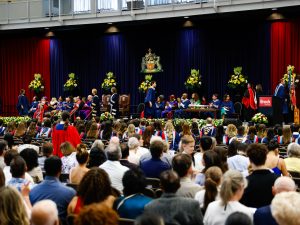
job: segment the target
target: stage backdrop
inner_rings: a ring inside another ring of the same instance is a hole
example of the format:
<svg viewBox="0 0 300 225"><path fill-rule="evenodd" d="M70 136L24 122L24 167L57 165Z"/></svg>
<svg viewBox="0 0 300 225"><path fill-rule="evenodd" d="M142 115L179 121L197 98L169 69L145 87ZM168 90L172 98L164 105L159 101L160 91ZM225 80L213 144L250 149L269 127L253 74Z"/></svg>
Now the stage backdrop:
<svg viewBox="0 0 300 225"><path fill-rule="evenodd" d="M157 93L167 96L171 94L180 95L185 91L184 82L189 74L191 68L199 69L203 79L203 93L208 96L217 91L221 96L228 91L227 84L229 77L233 72L233 67L243 66L243 74L248 76L251 83L261 83L265 94L272 94L278 80L284 73L288 64L294 64L299 74L300 62L300 40L299 35L300 25L298 21L264 22L209 22L190 28L174 27L147 25L122 30L116 34L103 34L95 32L78 32L74 35L71 31L62 32L53 39L31 38L26 37L20 38L0 39L0 75L2 87L0 91L3 104L2 111L9 113L16 112L15 107L19 89L24 88L28 91L28 85L34 73L42 73L46 86L45 95L50 96L64 95L63 85L67 78L68 73L74 72L79 78L81 94L86 95L90 94L92 88L96 87L101 95L100 86L107 72L112 71L117 78L119 93L131 94L131 105L136 105L143 100L144 95L138 92L138 85L144 78L144 74L140 73L141 59L150 47L160 57L164 72L152 75L158 84Z"/></svg>
<svg viewBox="0 0 300 225"><path fill-rule="evenodd" d="M50 97L50 62L49 39L31 38L18 39L0 40L0 75L1 81L0 96L2 103L2 112L6 115L17 115L16 105L20 89L26 89L26 94L30 99L30 103L34 93L29 93L28 86L30 81L34 79L34 73L41 73L45 82L45 95Z"/></svg>

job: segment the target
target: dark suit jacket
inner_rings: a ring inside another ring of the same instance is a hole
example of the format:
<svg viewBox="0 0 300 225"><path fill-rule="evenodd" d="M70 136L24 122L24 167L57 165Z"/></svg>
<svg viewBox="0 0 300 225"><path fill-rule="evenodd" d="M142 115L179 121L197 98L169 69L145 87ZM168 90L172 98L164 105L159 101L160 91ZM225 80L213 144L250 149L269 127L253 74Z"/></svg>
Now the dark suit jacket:
<svg viewBox="0 0 300 225"><path fill-rule="evenodd" d="M278 225L274 218L273 217L271 213L271 209L269 204L268 206L262 207L257 209L254 215L254 224L257 225Z"/></svg>
<svg viewBox="0 0 300 225"><path fill-rule="evenodd" d="M182 197L178 197L176 194L170 193L165 193L158 199L156 199L146 205L145 209L145 213L151 213L159 215L164 219L166 225L203 225L203 215L202 215L199 203L195 200Z"/></svg>
<svg viewBox="0 0 300 225"><path fill-rule="evenodd" d="M245 205L249 207L257 208L262 207L268 205L270 205L273 198L272 189L272 187L274 183L278 176L267 169L262 169L264 170L257 170L252 172L247 178L248 181L248 185L244 192L244 194L240 202Z"/></svg>

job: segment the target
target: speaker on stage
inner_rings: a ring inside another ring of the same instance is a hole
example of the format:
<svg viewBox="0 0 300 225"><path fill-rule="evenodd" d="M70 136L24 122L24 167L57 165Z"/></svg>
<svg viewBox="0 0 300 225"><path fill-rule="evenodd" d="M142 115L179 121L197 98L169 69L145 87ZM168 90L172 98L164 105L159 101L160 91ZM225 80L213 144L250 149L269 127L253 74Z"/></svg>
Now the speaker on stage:
<svg viewBox="0 0 300 225"><path fill-rule="evenodd" d="M228 126L229 124L233 124L238 128L240 126L242 126L242 121L237 118L225 118L223 122L223 126Z"/></svg>
<svg viewBox="0 0 300 225"><path fill-rule="evenodd" d="M275 96L260 96L258 100L258 107L259 105L258 111L262 113L268 117L269 123L270 125L281 124L282 124L284 118L283 117L282 110L283 104L282 99Z"/></svg>

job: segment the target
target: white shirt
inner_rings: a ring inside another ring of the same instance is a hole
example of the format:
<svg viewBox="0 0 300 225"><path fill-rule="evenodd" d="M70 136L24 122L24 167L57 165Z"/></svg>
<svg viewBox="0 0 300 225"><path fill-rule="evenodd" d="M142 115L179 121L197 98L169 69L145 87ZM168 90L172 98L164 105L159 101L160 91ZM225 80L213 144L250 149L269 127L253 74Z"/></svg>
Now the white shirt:
<svg viewBox="0 0 300 225"><path fill-rule="evenodd" d="M3 170L3 171L5 178L5 184L8 185L8 183L12 178L12 176L10 170L10 166L5 166ZM25 179L32 183L33 185L34 183L33 178L26 172L25 173Z"/></svg>
<svg viewBox="0 0 300 225"><path fill-rule="evenodd" d="M204 216L204 225L224 225L226 220L229 215L235 212L240 212L244 213L250 217L253 222L253 216L256 210L255 208L250 208L245 206L237 201L229 201L225 208L220 199L209 204Z"/></svg>
<svg viewBox="0 0 300 225"><path fill-rule="evenodd" d="M111 181L112 187L116 188L118 190L122 193L123 192L123 188L122 179L124 175L124 174L129 168L122 165L121 165L119 161L114 161L108 160L98 167L106 171Z"/></svg>
<svg viewBox="0 0 300 225"><path fill-rule="evenodd" d="M67 156L63 156L61 159L62 163L62 174L69 174L69 173L71 169L72 168L77 166L78 164L78 163L76 159L76 152L72 152L71 154Z"/></svg>
<svg viewBox="0 0 300 225"><path fill-rule="evenodd" d="M242 173L245 177L248 176L248 168L250 164L249 158L245 156L239 155L234 155L236 156L229 157L227 160L228 165L229 169L236 170Z"/></svg>
<svg viewBox="0 0 300 225"><path fill-rule="evenodd" d="M195 165L195 169L199 171L201 171L205 168L202 162L203 157L203 153L202 152L198 152L196 153L195 153L193 157L194 157Z"/></svg>
<svg viewBox="0 0 300 225"><path fill-rule="evenodd" d="M18 147L18 151L19 153L25 149L28 148L34 149L39 155L39 147L35 145L29 144L22 144L24 145L19 145Z"/></svg>
<svg viewBox="0 0 300 225"><path fill-rule="evenodd" d="M149 150L145 148L141 147L139 147L135 150L130 150L129 153L128 161L137 165L139 165L140 160L141 156L146 154L149 153Z"/></svg>

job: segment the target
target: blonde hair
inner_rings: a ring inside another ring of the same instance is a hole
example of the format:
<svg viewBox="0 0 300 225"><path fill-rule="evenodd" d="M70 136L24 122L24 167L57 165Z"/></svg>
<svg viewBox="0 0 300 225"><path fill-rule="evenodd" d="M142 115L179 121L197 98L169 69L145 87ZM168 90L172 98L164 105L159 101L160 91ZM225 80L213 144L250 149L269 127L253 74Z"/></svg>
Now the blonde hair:
<svg viewBox="0 0 300 225"><path fill-rule="evenodd" d="M180 152L183 152L184 151L183 146L183 144L187 145L188 144L195 142L194 138L190 135L184 135L181 139L180 144L180 148L179 146Z"/></svg>
<svg viewBox="0 0 300 225"><path fill-rule="evenodd" d="M223 205L226 205L239 189L243 188L247 185L247 182L243 176L239 171L231 170L229 170L224 174L222 183L221 185L220 196L222 200Z"/></svg>
<svg viewBox="0 0 300 225"><path fill-rule="evenodd" d="M182 129L182 133L183 137L185 135L192 135L189 124L186 122L184 124L183 122Z"/></svg>
<svg viewBox="0 0 300 225"><path fill-rule="evenodd" d="M227 127L226 131L225 132L226 135L231 138L232 137L236 136L237 134L237 129L235 125L233 124L229 124Z"/></svg>
<svg viewBox="0 0 300 225"><path fill-rule="evenodd" d="M75 149L74 148L70 142L67 141L65 142L60 145L60 149L63 155L66 156L70 155L73 151L74 152Z"/></svg>
<svg viewBox="0 0 300 225"><path fill-rule="evenodd" d="M20 224L25 225L29 225L29 219L21 196L19 192L14 188L8 186L6 187L2 187L0 190L0 211L1 225Z"/></svg>
<svg viewBox="0 0 300 225"><path fill-rule="evenodd" d="M26 126L26 122L21 122L19 123L14 135L16 137L21 137L25 135L27 129Z"/></svg>
<svg viewBox="0 0 300 225"><path fill-rule="evenodd" d="M133 134L135 134L135 128L134 124L129 124L127 129L127 133L128 137Z"/></svg>
<svg viewBox="0 0 300 225"><path fill-rule="evenodd" d="M272 201L271 206L271 212L276 221L279 225L299 225L300 223L300 216L299 218L300 210L300 194L296 192L284 192L277 194Z"/></svg>
<svg viewBox="0 0 300 225"><path fill-rule="evenodd" d="M173 139L173 135L174 127L171 121L167 121L167 123L165 125L165 129L167 136L168 140L172 141Z"/></svg>
<svg viewBox="0 0 300 225"><path fill-rule="evenodd" d="M87 133L87 138L93 138L91 139L95 138L95 139L97 138L99 133L98 131L98 127L96 122L93 122L90 127L89 131Z"/></svg>

